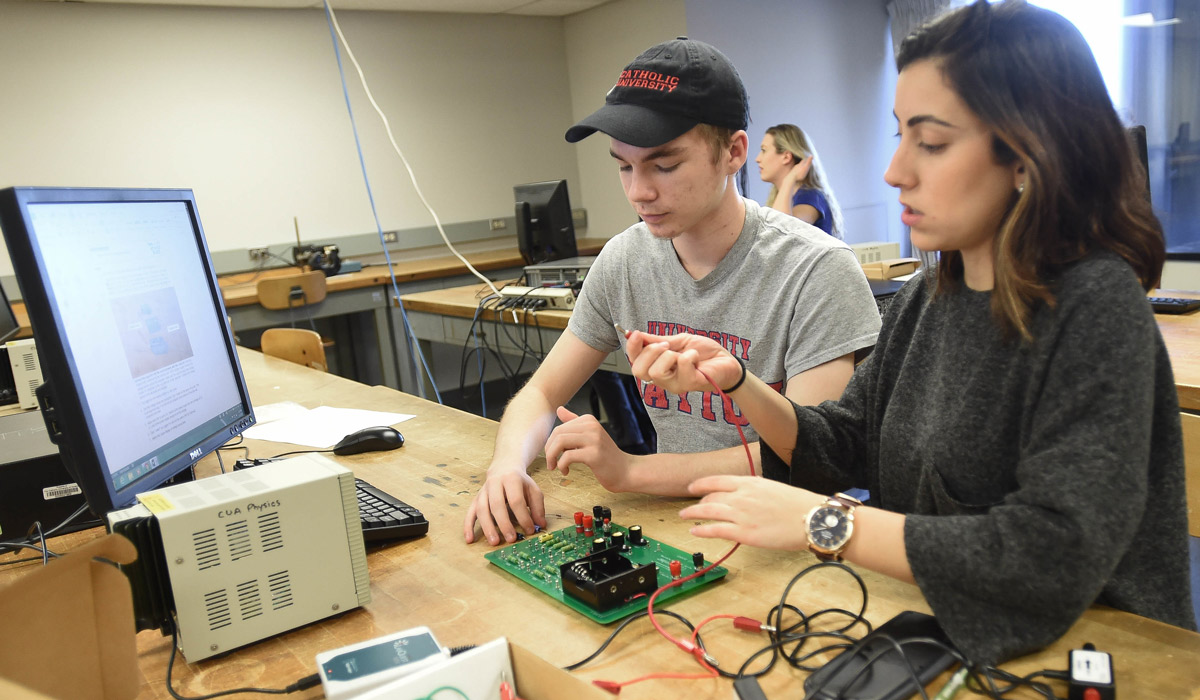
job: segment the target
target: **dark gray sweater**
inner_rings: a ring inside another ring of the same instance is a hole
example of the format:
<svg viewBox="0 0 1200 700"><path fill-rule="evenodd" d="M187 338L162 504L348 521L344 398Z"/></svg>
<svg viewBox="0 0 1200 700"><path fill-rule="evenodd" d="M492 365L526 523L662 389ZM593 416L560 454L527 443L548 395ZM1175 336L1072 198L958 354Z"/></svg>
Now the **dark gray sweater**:
<svg viewBox="0 0 1200 700"><path fill-rule="evenodd" d="M889 307L875 350L855 373L842 399L813 408L797 407L799 434L791 467L764 449L764 476L825 493L856 486L869 488L873 505L908 515L904 533L908 559L919 587L944 629L962 652L975 663L996 663L1047 645L1063 634L1091 603L1100 603L1194 630L1190 598L1183 451L1176 390L1165 346L1135 275L1122 259L1103 253L1071 266L1053 287L1058 304L1036 308L1031 325L1033 343L1005 339L990 314L990 293L965 289L935 297L920 276L907 283Z"/></svg>

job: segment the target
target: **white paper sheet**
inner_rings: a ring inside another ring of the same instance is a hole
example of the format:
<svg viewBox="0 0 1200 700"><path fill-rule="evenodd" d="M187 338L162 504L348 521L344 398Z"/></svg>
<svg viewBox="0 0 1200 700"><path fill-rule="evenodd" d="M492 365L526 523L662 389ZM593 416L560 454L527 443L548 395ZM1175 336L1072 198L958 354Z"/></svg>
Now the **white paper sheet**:
<svg viewBox="0 0 1200 700"><path fill-rule="evenodd" d="M323 406L310 410L299 412L295 410L296 405L272 404L255 409L256 414L267 408L266 415L281 414L285 416L266 423L258 424L243 433L248 439L267 440L323 449L332 447L348 434L373 426L392 426L410 419L415 415Z"/></svg>

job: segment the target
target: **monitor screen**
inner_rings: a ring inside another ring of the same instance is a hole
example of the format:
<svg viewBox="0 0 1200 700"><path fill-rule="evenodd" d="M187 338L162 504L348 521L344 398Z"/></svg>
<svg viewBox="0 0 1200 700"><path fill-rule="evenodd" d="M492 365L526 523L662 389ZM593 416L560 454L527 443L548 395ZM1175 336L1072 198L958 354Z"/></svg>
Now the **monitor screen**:
<svg viewBox="0 0 1200 700"><path fill-rule="evenodd" d="M254 423L252 407L191 190L142 190L53 188L11 188L0 191L0 223L30 319L44 381L38 392L50 439L58 445L63 461L97 516L133 503L139 493L156 488Z"/></svg>
<svg viewBox="0 0 1200 700"><path fill-rule="evenodd" d="M527 264L532 264L578 256L572 214L565 180L514 185L515 215L519 249Z"/></svg>
<svg viewBox="0 0 1200 700"><path fill-rule="evenodd" d="M1136 166L1141 166L1140 174L1144 179L1146 200L1151 200L1151 191L1149 177L1149 163L1146 127L1142 125L1137 125L1127 128L1126 135L1133 153Z"/></svg>
<svg viewBox="0 0 1200 700"><path fill-rule="evenodd" d="M4 342L16 335L19 329L17 321L3 289L3 285L0 285L0 343Z"/></svg>

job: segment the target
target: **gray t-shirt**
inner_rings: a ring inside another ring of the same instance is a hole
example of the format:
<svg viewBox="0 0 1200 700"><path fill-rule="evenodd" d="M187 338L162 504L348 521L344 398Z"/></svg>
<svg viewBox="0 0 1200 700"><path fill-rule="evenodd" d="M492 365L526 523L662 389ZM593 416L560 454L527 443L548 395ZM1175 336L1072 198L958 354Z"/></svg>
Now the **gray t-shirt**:
<svg viewBox="0 0 1200 700"><path fill-rule="evenodd" d="M880 327L879 313L863 271L846 244L801 221L746 199L746 218L738 240L714 270L702 279L694 280L681 265L670 240L655 238L641 222L609 240L588 273L568 328L588 346L610 353L620 345L614 322L625 328L663 335L691 333L712 337L745 362L749 370L782 392L786 379L843 355L872 347ZM676 395L645 383L640 385L644 403L657 432L660 453L688 453L709 451L741 444L735 425L743 425L748 441L757 439L736 407L714 391Z"/></svg>

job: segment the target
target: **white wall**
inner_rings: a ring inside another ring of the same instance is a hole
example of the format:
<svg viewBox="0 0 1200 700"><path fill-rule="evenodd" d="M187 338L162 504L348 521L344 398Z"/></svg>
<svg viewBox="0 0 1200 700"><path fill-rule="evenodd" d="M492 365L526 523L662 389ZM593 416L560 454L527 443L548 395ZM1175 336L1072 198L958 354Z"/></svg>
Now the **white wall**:
<svg viewBox="0 0 1200 700"><path fill-rule="evenodd" d="M266 10L0 1L0 185L186 187L194 189L213 251L293 241L293 216L297 216L306 241L374 231L324 13L319 10ZM572 119L562 18L346 11L337 17L427 196L445 224L512 215L512 184L567 177L573 192L579 189L574 148L561 138ZM402 229L432 225L346 61L347 78L383 229ZM0 247L0 275L12 274L11 263Z"/></svg>
<svg viewBox="0 0 1200 700"><path fill-rule="evenodd" d="M895 120L891 115L895 80L886 9L883 0L757 0L752 3L733 3L722 0L687 0L687 22L692 37L714 44L731 58L747 86L751 117L749 136L754 155L767 128L779 123L794 123L804 128L814 142L845 214L847 242L881 240L902 241L897 194L881 179L894 149ZM770 187L758 178L758 169L751 160L747 196L763 203Z"/></svg>
<svg viewBox="0 0 1200 700"><path fill-rule="evenodd" d="M566 18L565 31L573 119L559 131L560 140L568 127L603 106L606 93L615 83L621 70L644 50L656 44L687 33L683 0L616 0L615 1ZM611 237L638 221L637 217L625 197L618 177L616 165L609 153L610 139L602 134L594 134L575 145L579 164L580 194L571 191L572 205L581 200L588 210L588 236Z"/></svg>

